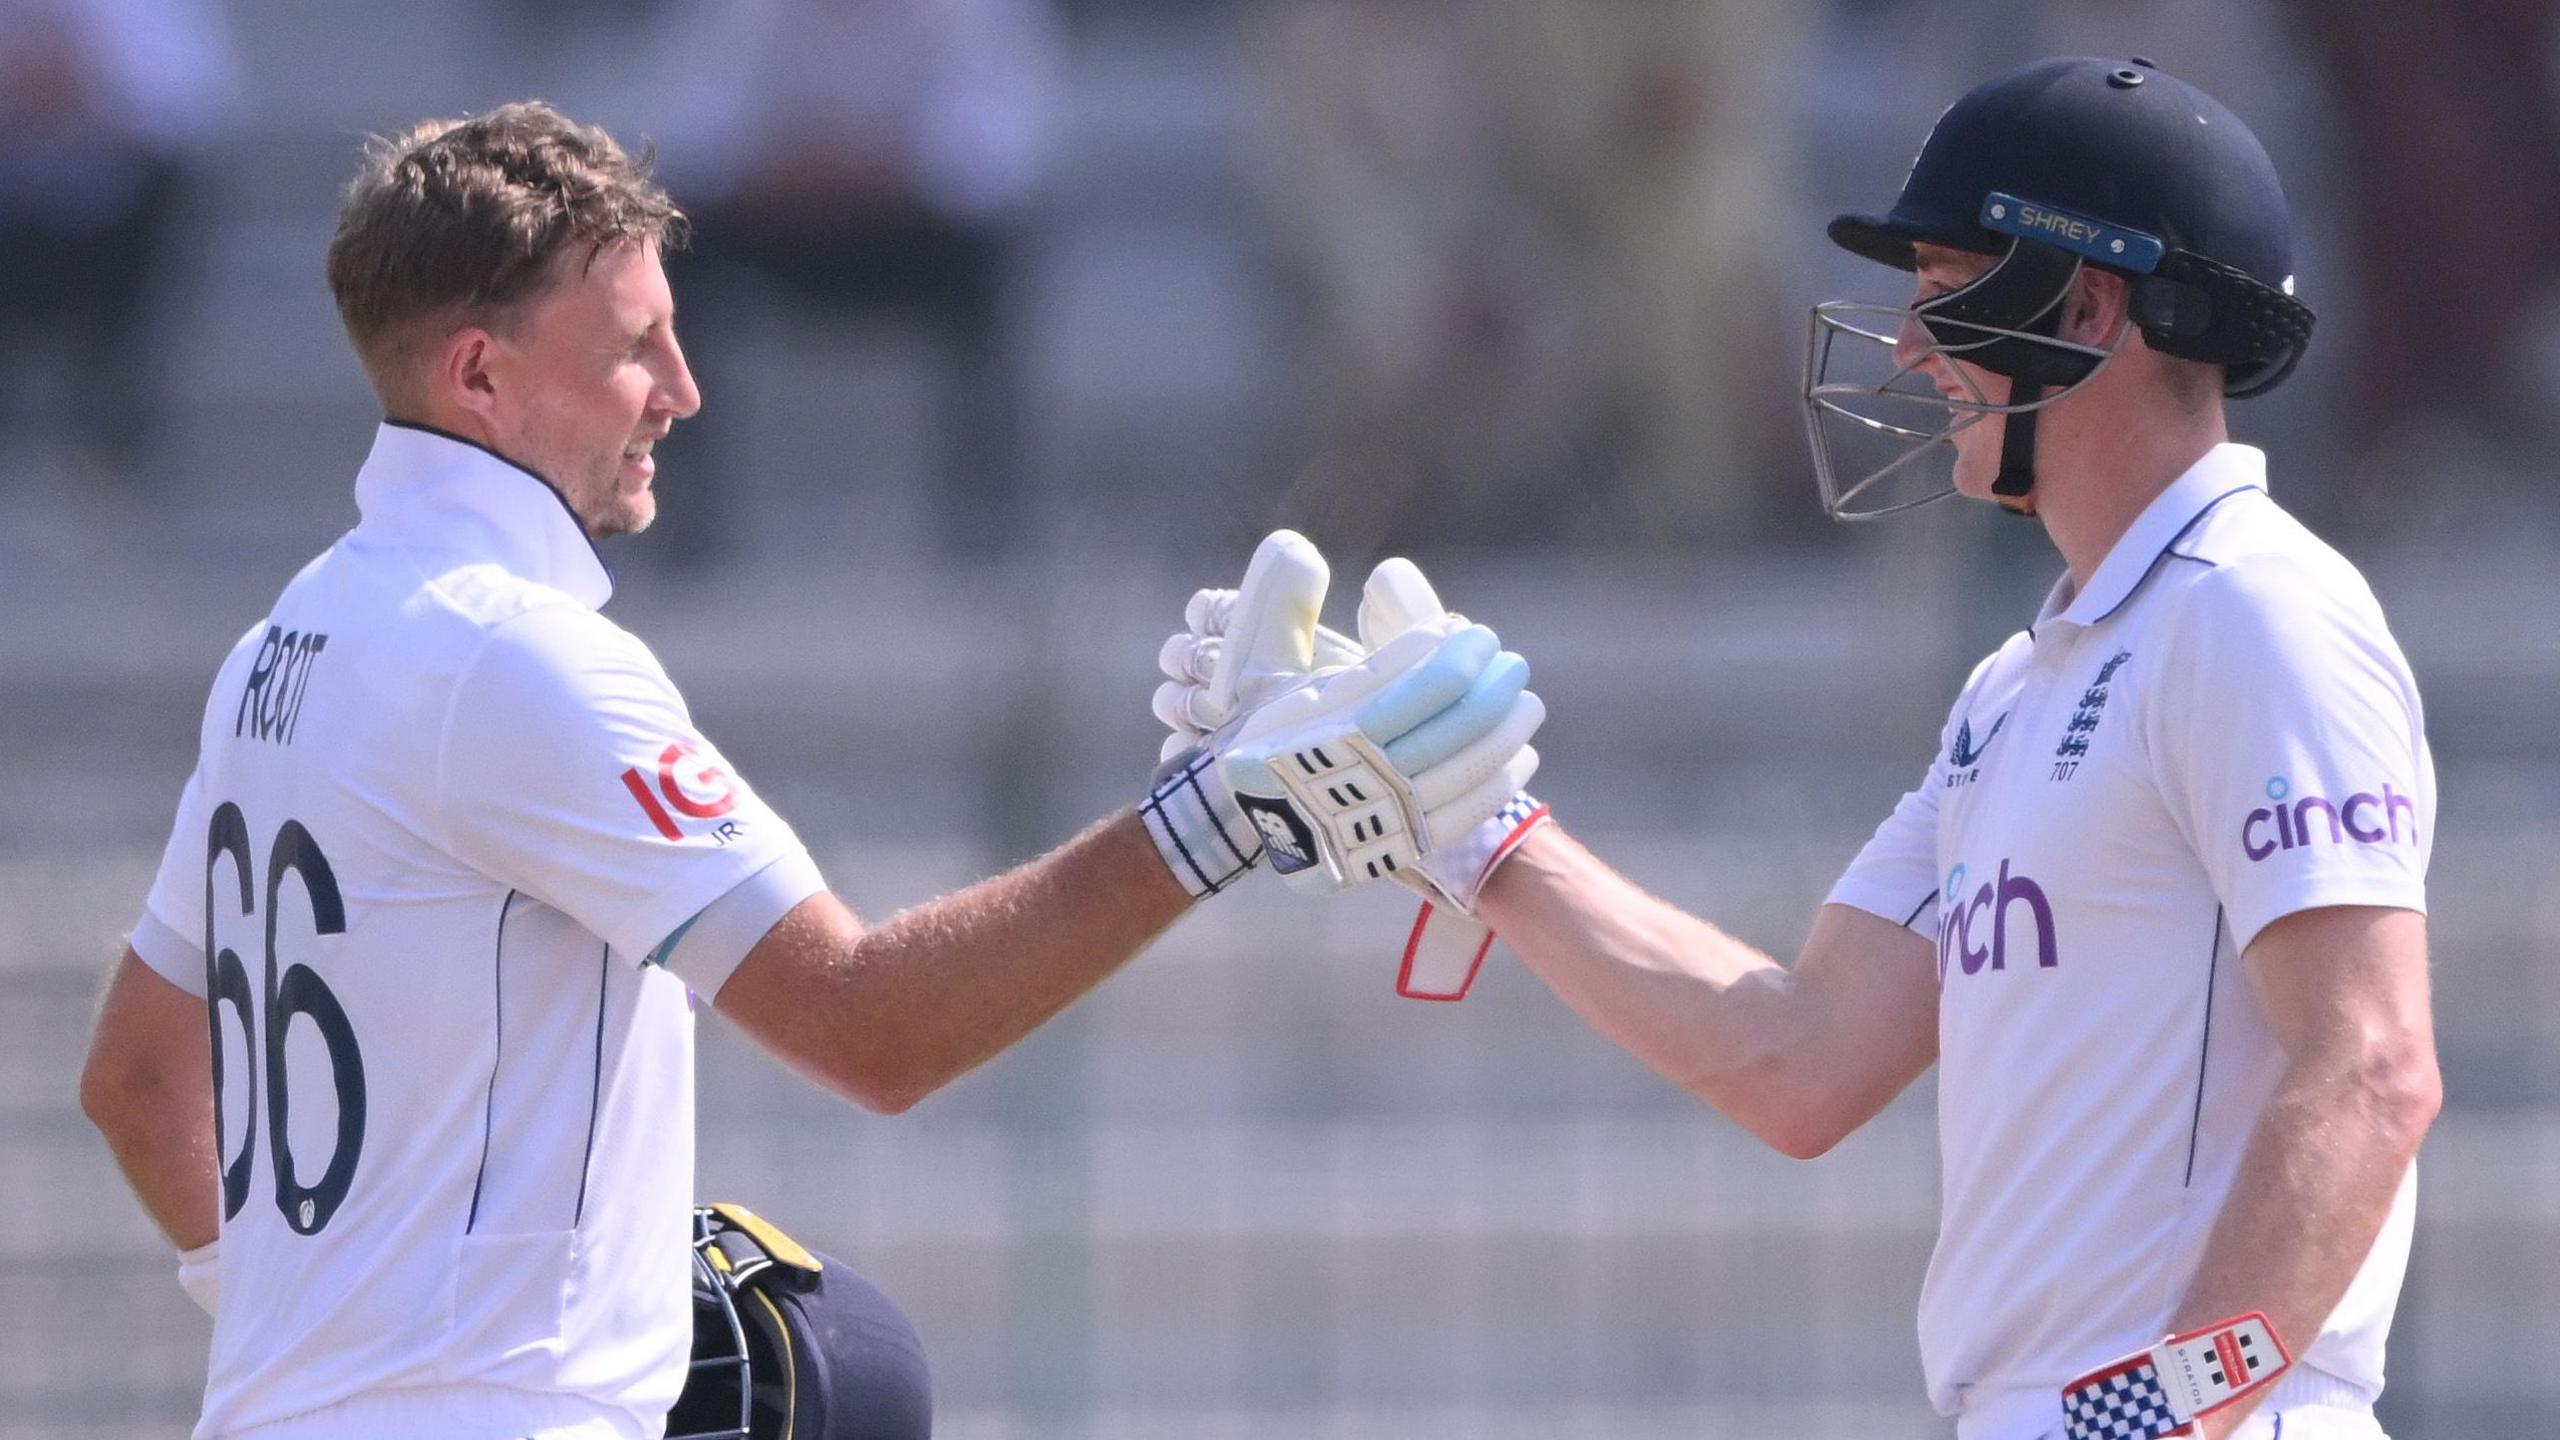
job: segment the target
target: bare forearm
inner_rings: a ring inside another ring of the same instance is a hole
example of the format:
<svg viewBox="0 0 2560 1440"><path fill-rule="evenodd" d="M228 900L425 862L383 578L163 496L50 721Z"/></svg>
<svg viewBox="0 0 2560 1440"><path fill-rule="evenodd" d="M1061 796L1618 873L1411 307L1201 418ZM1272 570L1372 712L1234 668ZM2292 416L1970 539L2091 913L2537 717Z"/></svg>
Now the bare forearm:
<svg viewBox="0 0 2560 1440"><path fill-rule="evenodd" d="M720 1004L774 1049L874 1109L898 1111L1009 1047L1109 976L1164 930L1192 902L1168 872L1133 813L1100 821L1063 847L1005 874L906 911L867 933L838 906L803 905L760 944L815 961L760 967L753 955L721 993Z"/></svg>
<svg viewBox="0 0 2560 1440"><path fill-rule="evenodd" d="M1812 1068L1801 1064L1817 1029L1814 996L1786 969L1761 952L1642 890L1552 825L1533 835L1490 881L1481 902L1484 914L1536 975L1596 1030L1693 1095L1790 1154L1824 1148L1812 1132L1832 1129L1817 1113L1826 1103L1799 1081Z"/></svg>
<svg viewBox="0 0 2560 1440"><path fill-rule="evenodd" d="M81 1080L82 1108L101 1133L130 1187L164 1233L182 1251L208 1244L218 1235L218 1168L209 1035L201 1004L150 972L129 950L121 961L102 1000L99 1022Z"/></svg>
<svg viewBox="0 0 2560 1440"><path fill-rule="evenodd" d="M2283 1341L2298 1357L2326 1323L2375 1241L2435 1110L2431 1073L2411 1079L2318 1064L2293 1066L2263 1112L2194 1278L2172 1321L2175 1334L2253 1310L2264 1312ZM2222 1435L2237 1427L2250 1406L2215 1416Z"/></svg>
<svg viewBox="0 0 2560 1440"><path fill-rule="evenodd" d="M130 1187L169 1240L182 1251L208 1244L218 1235L219 1183L209 1094L201 1115L179 1113L175 1096L168 1112L139 1114L102 1132Z"/></svg>
<svg viewBox="0 0 2560 1440"><path fill-rule="evenodd" d="M2429 999L2424 916L2397 908L2339 906L2298 912L2269 924L2243 953L2254 994L2288 1062L2257 1123L2190 1287L2171 1318L2180 1332L2253 1310L2263 1312L2298 1356L2315 1340L2369 1252L2442 1099ZM2243 1404L2210 1418L2203 1433L2214 1440L2231 1434L2254 1406Z"/></svg>

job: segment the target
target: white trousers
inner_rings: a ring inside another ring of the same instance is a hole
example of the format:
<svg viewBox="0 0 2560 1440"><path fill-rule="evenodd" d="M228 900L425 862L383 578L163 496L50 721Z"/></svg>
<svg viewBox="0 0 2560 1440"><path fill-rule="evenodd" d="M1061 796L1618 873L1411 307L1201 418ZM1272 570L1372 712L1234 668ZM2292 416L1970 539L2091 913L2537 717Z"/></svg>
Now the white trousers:
<svg viewBox="0 0 2560 1440"><path fill-rule="evenodd" d="M2368 1408L2305 1404L2274 1412L2261 1408L2235 1435L2233 1440L2388 1440L2386 1435Z"/></svg>

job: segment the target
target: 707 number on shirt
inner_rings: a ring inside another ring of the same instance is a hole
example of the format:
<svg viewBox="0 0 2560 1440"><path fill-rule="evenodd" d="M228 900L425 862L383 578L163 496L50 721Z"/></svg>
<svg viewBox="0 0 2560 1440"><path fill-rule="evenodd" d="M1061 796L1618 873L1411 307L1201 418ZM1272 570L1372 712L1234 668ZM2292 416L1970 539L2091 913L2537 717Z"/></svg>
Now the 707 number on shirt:
<svg viewBox="0 0 2560 1440"><path fill-rule="evenodd" d="M260 906L248 822L238 804L226 801L215 810L209 823L204 940L219 1162L226 1224L238 1215L248 1199L259 1130L262 1091L275 1204L292 1231L309 1236L326 1226L348 1194L362 1148L365 1125L365 1080L361 1053L345 1008L307 963L280 964L278 898L288 876L300 879L319 935L343 934L346 916L338 882L324 854L303 823L285 820L269 844ZM337 1115L336 1140L316 1185L301 1185L290 1141L286 1035L297 1016L312 1023L326 1047ZM235 950L220 944L216 924L219 874L227 857L237 881L237 911L243 918L264 914L263 985L253 989L247 966ZM235 1157L225 1125L224 1005L236 1011L247 1056L245 1126Z"/></svg>

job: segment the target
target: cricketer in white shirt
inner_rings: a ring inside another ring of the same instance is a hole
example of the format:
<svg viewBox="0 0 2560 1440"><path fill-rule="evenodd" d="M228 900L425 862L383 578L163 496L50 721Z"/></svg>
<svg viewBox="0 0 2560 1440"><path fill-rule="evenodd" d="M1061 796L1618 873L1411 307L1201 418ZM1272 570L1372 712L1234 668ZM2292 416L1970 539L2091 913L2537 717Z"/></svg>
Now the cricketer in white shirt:
<svg viewBox="0 0 2560 1440"><path fill-rule="evenodd" d="M385 423L356 483L361 522L296 577L222 664L204 714L199 760L132 946L154 971L195 996L212 995L222 1201L218 1314L199 1436L328 1437L528 1433L584 1424L580 1434L654 1436L682 1381L691 1331L686 1260L693 1173L692 995L711 996L773 922L824 885L798 840L695 728L678 693L644 644L598 613L612 582L577 520L545 481L486 450L425 428Z"/></svg>
<svg viewBox="0 0 2560 1440"><path fill-rule="evenodd" d="M202 1439L603 1440L656 1436L688 1373L692 998L710 1002L765 1049L833 1092L880 1113L899 1113L1043 1024L1261 858L1242 804L1254 799L1332 837L1374 819L1247 792L1225 780L1241 745L1282 753L1355 730L1384 751L1371 778L1403 806L1527 772L1542 707L1494 633L1445 613L1419 617L1373 656L1307 681L1322 566L1271 562L1208 679L1273 706L1149 781L1144 798L1014 869L868 925L822 885L796 838L704 738L647 648L596 613L611 585L588 540L644 530L655 513L656 444L703 403L680 348L660 248L682 233L680 212L608 134L531 101L428 123L372 146L343 207L327 270L350 340L391 415L358 479L360 525L295 578L218 673L165 863L98 1010L80 1097L141 1202L181 1253L179 1281L216 1316ZM849 1356L845 1373L810 1378L836 1402L922 1419L924 1367Z"/></svg>
<svg viewBox="0 0 2560 1440"><path fill-rule="evenodd" d="M1829 898L1915 929L1937 949L1941 1230L1921 1302L1919 1335L1932 1400L1968 1440L2031 1440L2059 1429L2058 1389L2099 1361L2147 1346L2166 1334L2284 1062L2238 957L2269 923L2300 910L2349 904L2423 911L2436 790L2416 684L2358 572L2268 498L2259 451L2223 443L2150 502L2077 594L2060 584L2035 622L1979 665L1955 701L1928 769L1840 880ZM2384 1344L2410 1248L2414 1169L2344 1298L2317 1334L2285 1337L2298 1362L2261 1406L2370 1405L2382 1387Z"/></svg>
<svg viewBox="0 0 2560 1440"><path fill-rule="evenodd" d="M2258 451L2216 441L2156 490L2022 634L1974 672L1946 724L1930 768L1840 881L1790 968L1641 890L1551 823L1526 838L1480 892L1482 913L1537 975L1599 1031L1787 1155L1819 1156L1936 1064L1945 1161L1942 1232L1920 1311L1931 1397L1965 1440L2047 1440L2062 1433L2064 1385L2177 1331L2260 1309L2301 1358L2268 1392L2207 1421L2212 1437L2372 1440L2384 1341L2409 1245L2412 1157L2438 1102L2424 973L2424 871L2436 816L2417 692L2361 578L2266 497ZM2081 487L2047 500L2085 506L2098 491Z"/></svg>

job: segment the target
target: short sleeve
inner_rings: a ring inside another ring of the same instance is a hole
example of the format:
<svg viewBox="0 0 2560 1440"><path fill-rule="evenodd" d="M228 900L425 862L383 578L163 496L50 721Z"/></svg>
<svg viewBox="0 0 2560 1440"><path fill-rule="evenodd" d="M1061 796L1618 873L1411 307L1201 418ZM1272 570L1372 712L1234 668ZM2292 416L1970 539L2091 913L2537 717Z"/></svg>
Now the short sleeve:
<svg viewBox="0 0 2560 1440"><path fill-rule="evenodd" d="M200 774L192 774L184 787L171 833L152 884L128 942L152 971L191 995L201 998L207 989L203 944L210 845L207 814Z"/></svg>
<svg viewBox="0 0 2560 1440"><path fill-rule="evenodd" d="M1918 785L1902 796L1825 898L1827 903L1847 905L1876 915L1933 938L1938 921L1939 760L1950 752L1956 729L1973 696L2005 651L2005 646L1978 662L1961 688ZM2013 637L2009 644L2024 643L2024 637Z"/></svg>
<svg viewBox="0 0 2560 1440"><path fill-rule="evenodd" d="M437 762L437 809L450 850L472 867L567 914L635 962L644 961L715 900L781 859L806 860L798 838L696 728L671 681L642 642L593 612L559 604L521 615L492 633L457 681Z"/></svg>
<svg viewBox="0 0 2560 1440"><path fill-rule="evenodd" d="M1826 902L1859 908L1926 935L1935 933L1937 909L1938 790L1934 757L1917 787L1904 794L1833 887Z"/></svg>
<svg viewBox="0 0 2560 1440"><path fill-rule="evenodd" d="M826 888L817 866L804 853L779 859L727 891L677 928L651 957L682 978L700 995L716 998L720 988L771 929L798 904Z"/></svg>
<svg viewBox="0 0 2560 1440"><path fill-rule="evenodd" d="M2426 910L2424 879L2433 839L2435 788L2417 689L2368 592L2352 574L2325 575L2279 560L2252 557L2198 579L2168 627L2143 719L2161 799L2206 869L2236 946L2244 950L2265 926L2290 913L2337 904Z"/></svg>

